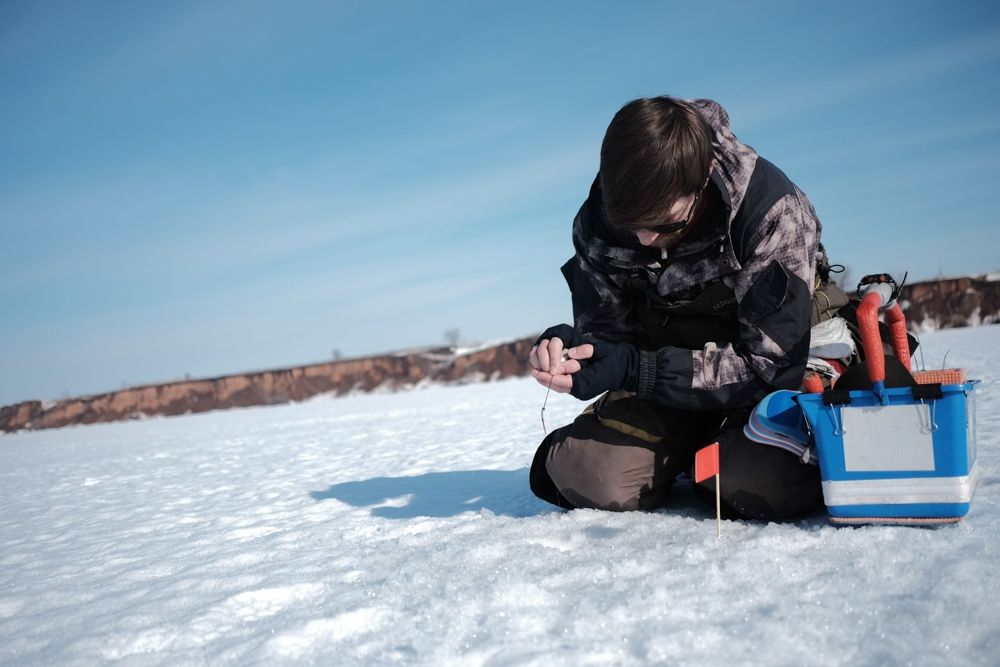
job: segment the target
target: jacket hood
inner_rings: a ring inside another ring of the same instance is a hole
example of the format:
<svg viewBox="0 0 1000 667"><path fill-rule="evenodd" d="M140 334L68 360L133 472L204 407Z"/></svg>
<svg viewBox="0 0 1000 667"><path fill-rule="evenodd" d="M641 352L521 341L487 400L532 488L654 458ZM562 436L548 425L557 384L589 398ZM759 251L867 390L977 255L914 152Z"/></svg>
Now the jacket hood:
<svg viewBox="0 0 1000 667"><path fill-rule="evenodd" d="M728 197L730 209L729 219L730 223L742 204L759 155L753 149L739 140L731 131L728 114L722 106L715 101L704 99L697 99L688 101L707 121L713 132L713 148L716 159L716 167L712 178Z"/></svg>

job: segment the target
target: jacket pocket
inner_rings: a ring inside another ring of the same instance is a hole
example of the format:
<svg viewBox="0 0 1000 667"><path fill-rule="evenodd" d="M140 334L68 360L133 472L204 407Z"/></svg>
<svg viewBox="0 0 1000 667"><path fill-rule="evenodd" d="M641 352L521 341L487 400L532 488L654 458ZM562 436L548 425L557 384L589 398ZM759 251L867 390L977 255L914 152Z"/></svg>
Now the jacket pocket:
<svg viewBox="0 0 1000 667"><path fill-rule="evenodd" d="M809 330L811 302L807 285L798 277L789 273L779 261L774 260L756 279L740 304L740 309L745 320L761 330L786 352L796 345Z"/></svg>
<svg viewBox="0 0 1000 667"><path fill-rule="evenodd" d="M567 261L560 269L570 290L575 323L581 314L598 310L601 302L600 296L588 277L580 268L578 259L575 255Z"/></svg>

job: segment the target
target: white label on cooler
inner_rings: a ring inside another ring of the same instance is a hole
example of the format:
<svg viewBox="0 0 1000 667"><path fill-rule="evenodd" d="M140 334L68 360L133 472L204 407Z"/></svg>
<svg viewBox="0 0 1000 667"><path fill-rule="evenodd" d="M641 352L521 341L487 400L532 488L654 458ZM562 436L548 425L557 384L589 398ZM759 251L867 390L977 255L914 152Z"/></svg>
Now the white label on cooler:
<svg viewBox="0 0 1000 667"><path fill-rule="evenodd" d="M863 407L846 407L842 409L845 470L851 472L876 471L933 471L935 467L931 425L933 408L931 404L902 405Z"/></svg>

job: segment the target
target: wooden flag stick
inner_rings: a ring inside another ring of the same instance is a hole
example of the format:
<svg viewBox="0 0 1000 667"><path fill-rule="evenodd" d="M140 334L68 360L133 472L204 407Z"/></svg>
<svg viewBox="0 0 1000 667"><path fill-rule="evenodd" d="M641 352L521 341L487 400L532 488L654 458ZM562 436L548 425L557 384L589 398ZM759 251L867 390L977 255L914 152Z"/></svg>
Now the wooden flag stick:
<svg viewBox="0 0 1000 667"><path fill-rule="evenodd" d="M715 478L716 505L717 517L717 538L721 538L721 505L720 482L720 475L716 473Z"/></svg>
<svg viewBox="0 0 1000 667"><path fill-rule="evenodd" d="M717 525L717 537L721 537L721 503L720 482L719 443L715 442L700 449L695 453L694 468L694 480L696 484L715 476Z"/></svg>

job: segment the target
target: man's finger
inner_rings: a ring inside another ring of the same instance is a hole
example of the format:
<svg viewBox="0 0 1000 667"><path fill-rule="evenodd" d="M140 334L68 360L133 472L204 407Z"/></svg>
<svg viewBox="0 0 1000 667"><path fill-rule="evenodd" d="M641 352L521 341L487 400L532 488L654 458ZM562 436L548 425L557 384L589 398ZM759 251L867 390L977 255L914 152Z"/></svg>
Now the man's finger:
<svg viewBox="0 0 1000 667"><path fill-rule="evenodd" d="M581 370L582 366L579 361L571 359L563 363L562 368L563 373L568 374L573 374Z"/></svg>
<svg viewBox="0 0 1000 667"><path fill-rule="evenodd" d="M576 371L569 371L566 365L570 360L568 354L568 352L564 350L561 357L559 365L554 374L561 375L569 374Z"/></svg>
<svg viewBox="0 0 1000 667"><path fill-rule="evenodd" d="M568 375L553 375L549 373L532 369L531 375L543 386L559 393L568 393L572 387L572 378Z"/></svg>
<svg viewBox="0 0 1000 667"><path fill-rule="evenodd" d="M593 357L594 351L594 345L586 343L579 346L568 349L568 352L570 359L588 359Z"/></svg>
<svg viewBox="0 0 1000 667"><path fill-rule="evenodd" d="M548 339L543 339L539 341L536 351L536 356L538 363L536 367L538 370L545 371L549 371Z"/></svg>
<svg viewBox="0 0 1000 667"><path fill-rule="evenodd" d="M540 384L548 388L551 382L554 385L553 375L547 372L533 369L531 371L532 377Z"/></svg>
<svg viewBox="0 0 1000 667"><path fill-rule="evenodd" d="M569 393L572 387L572 377L568 375L557 375L552 382L551 389L559 393Z"/></svg>
<svg viewBox="0 0 1000 667"><path fill-rule="evenodd" d="M549 366L547 370L551 373L558 374L561 372L560 368L563 358L563 351L564 347L563 342L560 338L556 337L549 340L548 348L549 362Z"/></svg>
<svg viewBox="0 0 1000 667"><path fill-rule="evenodd" d="M538 354L538 345L532 347L529 353L529 363L532 368L536 369L539 367Z"/></svg>
<svg viewBox="0 0 1000 667"><path fill-rule="evenodd" d="M533 378L540 384L547 387L551 378L550 374L535 369L531 369L530 373Z"/></svg>

